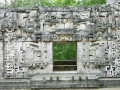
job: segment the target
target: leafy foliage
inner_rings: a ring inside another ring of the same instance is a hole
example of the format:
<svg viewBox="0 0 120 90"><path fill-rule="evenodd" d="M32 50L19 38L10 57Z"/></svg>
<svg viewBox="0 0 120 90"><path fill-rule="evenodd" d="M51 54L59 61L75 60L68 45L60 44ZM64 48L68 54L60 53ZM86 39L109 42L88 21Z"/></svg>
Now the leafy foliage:
<svg viewBox="0 0 120 90"><path fill-rule="evenodd" d="M90 5L101 4L105 4L106 2L106 0L77 0L79 1L73 0L16 0L9 6L20 7L25 7L38 5L45 6L77 6Z"/></svg>
<svg viewBox="0 0 120 90"><path fill-rule="evenodd" d="M79 2L76 4L79 5L81 4L79 3L83 3L81 5L89 5L101 4L105 4L106 2L106 0L82 0L82 2Z"/></svg>
<svg viewBox="0 0 120 90"><path fill-rule="evenodd" d="M76 59L77 48L76 50L77 46L76 48L76 42L72 42L68 43L54 43L53 48L53 59L56 60L65 60L72 59Z"/></svg>

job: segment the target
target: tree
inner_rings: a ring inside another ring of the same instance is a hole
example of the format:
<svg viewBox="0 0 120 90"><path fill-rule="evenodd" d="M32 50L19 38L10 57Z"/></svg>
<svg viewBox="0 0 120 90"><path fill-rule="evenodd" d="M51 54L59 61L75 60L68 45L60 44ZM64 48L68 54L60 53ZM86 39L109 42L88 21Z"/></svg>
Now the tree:
<svg viewBox="0 0 120 90"><path fill-rule="evenodd" d="M76 0L14 0L16 1L12 2L11 6L22 7L24 7L25 5L25 7L38 5L43 6L78 6L81 5L79 6L84 5L91 5L98 4L102 4L106 3L106 0L81 0L83 1L79 0L78 1Z"/></svg>

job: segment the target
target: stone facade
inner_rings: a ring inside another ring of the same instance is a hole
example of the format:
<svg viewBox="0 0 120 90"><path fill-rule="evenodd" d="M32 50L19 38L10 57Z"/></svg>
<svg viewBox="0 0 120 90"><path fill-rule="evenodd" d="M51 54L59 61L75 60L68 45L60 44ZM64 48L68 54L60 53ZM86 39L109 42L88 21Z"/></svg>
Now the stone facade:
<svg viewBox="0 0 120 90"><path fill-rule="evenodd" d="M120 2L119 0L106 0L107 5L108 4L112 4Z"/></svg>
<svg viewBox="0 0 120 90"><path fill-rule="evenodd" d="M41 7L41 6L25 8L10 8L5 10L1 9L0 16L0 72L1 84L0 88L64 88L77 87L81 88L97 87L95 88L103 87L107 87L114 86L119 87L120 69L120 35L120 4L117 3L112 5L99 5L91 7ZM53 42L77 42L77 71L63 72L53 72ZM110 78L106 80L107 76ZM119 78L116 80L113 78ZM107 83L110 81L112 83Z"/></svg>

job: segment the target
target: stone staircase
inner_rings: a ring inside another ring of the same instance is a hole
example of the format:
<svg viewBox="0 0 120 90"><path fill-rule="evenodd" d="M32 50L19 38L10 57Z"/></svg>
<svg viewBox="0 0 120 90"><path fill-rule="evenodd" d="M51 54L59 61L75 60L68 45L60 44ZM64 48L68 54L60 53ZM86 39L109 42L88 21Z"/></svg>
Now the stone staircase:
<svg viewBox="0 0 120 90"><path fill-rule="evenodd" d="M97 80L87 80L89 81L85 80L75 81L74 80L68 81L58 81L60 80L54 81L49 81L51 80L47 81L42 80L44 81L34 81L34 80L30 82L30 88L97 88L101 87L101 83Z"/></svg>

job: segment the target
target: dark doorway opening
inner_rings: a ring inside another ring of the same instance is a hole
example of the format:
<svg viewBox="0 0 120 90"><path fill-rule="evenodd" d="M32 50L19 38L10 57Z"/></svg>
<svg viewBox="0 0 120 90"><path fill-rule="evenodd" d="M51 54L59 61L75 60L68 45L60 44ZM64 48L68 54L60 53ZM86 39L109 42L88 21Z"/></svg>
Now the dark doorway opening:
<svg viewBox="0 0 120 90"><path fill-rule="evenodd" d="M77 53L77 43L75 42L54 42L53 47L53 71L72 71L77 70L77 59L76 61Z"/></svg>

